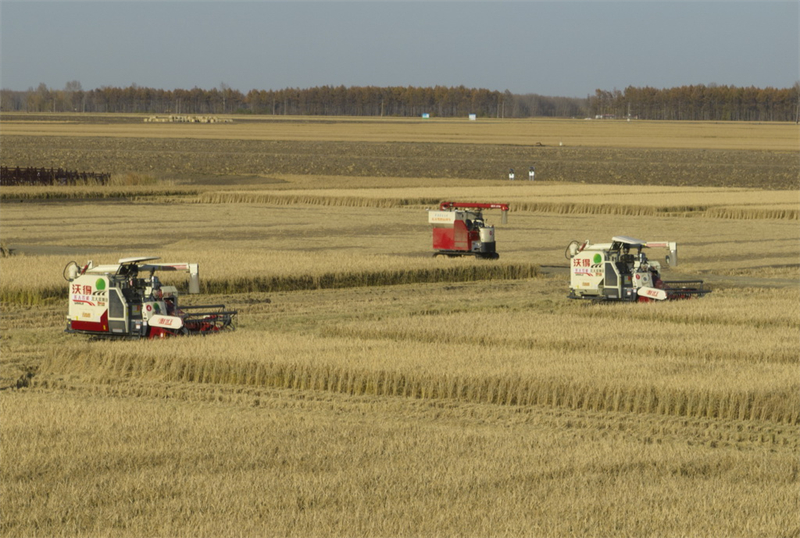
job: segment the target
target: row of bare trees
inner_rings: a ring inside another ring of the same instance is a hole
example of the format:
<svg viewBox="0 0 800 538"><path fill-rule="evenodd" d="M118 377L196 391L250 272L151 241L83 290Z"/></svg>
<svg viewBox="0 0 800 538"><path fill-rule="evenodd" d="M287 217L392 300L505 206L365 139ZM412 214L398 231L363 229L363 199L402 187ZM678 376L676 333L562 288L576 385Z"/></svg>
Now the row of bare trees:
<svg viewBox="0 0 800 538"><path fill-rule="evenodd" d="M325 86L306 89L290 88L279 90L251 90L246 95L225 85L208 90L199 88L167 90L149 88L132 85L126 88L107 87L86 91L81 90L78 82L71 82L62 90L54 90L41 83L38 88L20 92L0 90L0 106L6 111L51 112L55 111L175 114L231 114L242 113L287 115L417 116L427 113L433 116L449 117L471 115L498 117L510 115L518 108L513 105L515 97L510 93L463 87L361 87Z"/></svg>
<svg viewBox="0 0 800 538"><path fill-rule="evenodd" d="M245 94L222 83L218 88L206 89L199 88L167 90L142 87L135 84L125 88L106 86L85 92L78 81L71 81L61 90L54 90L43 84L25 91L0 90L0 108L5 111L50 112L94 112L169 114L237 114L391 116L411 117L426 114L442 117L462 117L472 113L482 117L561 117L608 116L666 120L800 121L800 81L790 88L783 89L708 85L694 85L663 89L630 86L624 90L598 90L587 98L553 97L459 87L362 87L324 86L305 89L252 90Z"/></svg>
<svg viewBox="0 0 800 538"><path fill-rule="evenodd" d="M763 88L720 85L693 85L662 89L647 87L629 87L622 91L616 89L612 91L596 90L595 95L588 98L588 107L591 115L613 115L617 117L637 117L641 119L670 120L771 121L800 121L800 81L792 87L780 89L771 87Z"/></svg>

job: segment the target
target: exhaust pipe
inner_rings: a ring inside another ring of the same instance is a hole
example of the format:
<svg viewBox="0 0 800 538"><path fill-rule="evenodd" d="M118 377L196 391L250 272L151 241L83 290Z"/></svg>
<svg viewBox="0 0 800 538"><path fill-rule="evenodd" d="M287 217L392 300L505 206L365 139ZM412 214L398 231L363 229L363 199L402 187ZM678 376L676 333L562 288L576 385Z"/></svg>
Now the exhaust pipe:
<svg viewBox="0 0 800 538"><path fill-rule="evenodd" d="M678 261L677 242L670 242L669 245L670 254L666 258L667 264L671 267L675 267L678 265Z"/></svg>
<svg viewBox="0 0 800 538"><path fill-rule="evenodd" d="M189 282L189 294L200 294L199 264L188 264L189 266L190 279Z"/></svg>

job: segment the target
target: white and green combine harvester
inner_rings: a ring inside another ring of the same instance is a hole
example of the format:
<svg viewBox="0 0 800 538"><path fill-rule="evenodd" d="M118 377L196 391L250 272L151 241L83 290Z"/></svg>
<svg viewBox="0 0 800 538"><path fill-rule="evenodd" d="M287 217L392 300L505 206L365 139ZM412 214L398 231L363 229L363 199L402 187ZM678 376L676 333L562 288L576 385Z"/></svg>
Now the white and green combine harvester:
<svg viewBox="0 0 800 538"><path fill-rule="evenodd" d="M668 266L675 267L678 263L677 243L666 241L643 241L625 236L615 236L610 243L591 244L588 240L581 244L577 241L572 241L566 249L565 256L570 262L570 299L589 299L601 301L634 301L645 302L683 299L701 296L710 292L703 288L703 280L663 280L661 276L661 266L659 262L648 259L643 249L652 248L666 248L670 251L665 260Z"/></svg>
<svg viewBox="0 0 800 538"><path fill-rule="evenodd" d="M69 298L69 307L66 332L113 338L162 338L179 335L201 335L234 329L233 321L237 311L227 311L224 305L207 305L187 306L178 303L178 291L176 287L162 284L155 272L183 272L189 274L189 294L196 294L200 292L198 263L153 263L158 257L121 258L117 264L95 266L91 260L82 267L72 260L64 269L64 278L70 283Z"/></svg>

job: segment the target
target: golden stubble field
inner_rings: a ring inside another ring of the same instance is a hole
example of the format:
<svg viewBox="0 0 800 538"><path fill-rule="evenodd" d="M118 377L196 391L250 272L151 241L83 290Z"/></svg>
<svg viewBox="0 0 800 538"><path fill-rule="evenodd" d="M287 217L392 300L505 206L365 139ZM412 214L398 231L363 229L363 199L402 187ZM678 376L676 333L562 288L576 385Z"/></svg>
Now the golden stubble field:
<svg viewBox="0 0 800 538"><path fill-rule="evenodd" d="M0 259L0 356L3 536L382 536L393 535L582 536L796 536L798 506L800 269L799 190L709 186L594 184L354 175L342 170L331 175L271 174L256 179L222 171L214 181L160 178L159 185L57 188L3 188L0 192L0 240L14 255ZM120 342L92 341L63 334L67 287L60 274L68 261L105 263L136 254L200 263L204 296L186 298L193 303L223 302L240 312L237 332L207 338ZM654 304L600 305L569 301L564 250L571 239L607 241L613 234L679 242L681 266L667 271L667 278L704 278L714 292L700 300ZM486 213L497 226L499 261L432 259L425 210L445 199L510 202L509 223ZM351 138L364 143L382 129L385 143L414 143L403 123L343 120L302 127L287 122L286 138L325 144ZM109 127L82 124L79 131L39 122L38 150L46 156L52 135L72 140L73 149ZM750 126L727 144L713 138L717 127L698 123L695 134L733 153L784 126ZM670 148L672 123L640 142L647 149ZM455 144L462 126L441 124L429 140ZM464 143L509 143L481 137ZM96 156L92 147L83 148L88 163ZM4 122L2 141L15 137ZM557 127L585 129L583 122Z"/></svg>

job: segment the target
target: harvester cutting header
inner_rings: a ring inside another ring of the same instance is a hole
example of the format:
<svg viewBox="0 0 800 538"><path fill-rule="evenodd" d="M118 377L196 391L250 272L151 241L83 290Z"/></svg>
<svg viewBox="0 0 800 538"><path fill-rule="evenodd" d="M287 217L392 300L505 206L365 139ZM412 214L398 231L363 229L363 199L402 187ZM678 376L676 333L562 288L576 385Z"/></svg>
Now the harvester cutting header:
<svg viewBox="0 0 800 538"><path fill-rule="evenodd" d="M660 278L661 266L659 262L649 260L642 250L646 248L667 248L670 252L666 259L668 266L675 267L678 263L677 243L665 241L644 241L624 236L614 236L611 243L591 244L588 240L581 244L577 241L573 241L568 245L565 255L570 261L571 282L569 298L580 299L638 301L643 302L690 298L703 295L709 291L703 289L703 280L682 281L665 281Z"/></svg>
<svg viewBox="0 0 800 538"><path fill-rule="evenodd" d="M70 284L70 299L66 333L80 333L102 337L161 338L176 335L208 334L234 328L232 322L237 311L226 311L224 305L178 306L178 291L176 287L163 285L156 275L155 271L179 271L189 273L189 294L196 294L200 291L198 263L145 263L160 259L156 257L120 258L118 264L93 266L92 260L82 267L72 260L64 269L64 277Z"/></svg>
<svg viewBox="0 0 800 538"><path fill-rule="evenodd" d="M436 251L433 256L474 256L486 259L498 259L499 255L496 251L495 231L494 226L488 226L485 222L483 216L483 209L501 209L501 224L507 223L508 205L503 203L485 203L441 202L438 211L428 211L428 222L433 225L433 247Z"/></svg>

